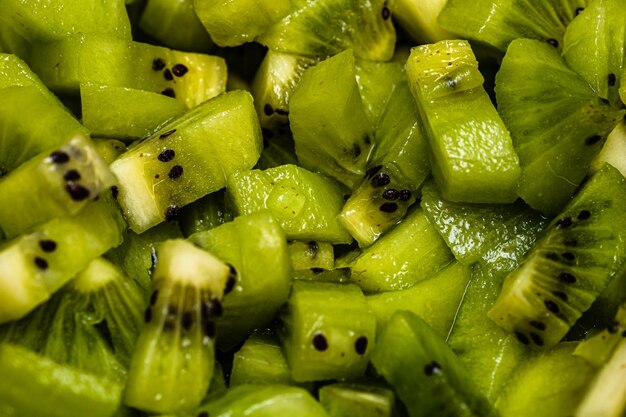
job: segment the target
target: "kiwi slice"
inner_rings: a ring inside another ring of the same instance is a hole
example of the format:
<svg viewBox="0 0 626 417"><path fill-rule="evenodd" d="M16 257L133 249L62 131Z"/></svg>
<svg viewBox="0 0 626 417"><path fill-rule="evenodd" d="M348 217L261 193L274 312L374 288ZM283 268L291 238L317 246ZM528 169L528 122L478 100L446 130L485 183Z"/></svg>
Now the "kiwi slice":
<svg viewBox="0 0 626 417"><path fill-rule="evenodd" d="M39 91L41 93L53 99L54 97L47 88L22 59L13 54L4 53L0 51L0 88L4 89L4 88L13 86L32 87L36 87Z"/></svg>
<svg viewBox="0 0 626 417"><path fill-rule="evenodd" d="M372 128L376 130L386 108L397 85L405 81L406 76L402 62L382 62L363 60L355 60L355 70L356 78L364 109Z"/></svg>
<svg viewBox="0 0 626 417"><path fill-rule="evenodd" d="M235 91L219 96L202 104L164 126L152 136L132 147L110 166L119 181L119 202L131 229L140 233L166 220L173 221L178 217L180 208L210 193L223 188L229 175L235 172L252 168L261 153L261 134L250 94L243 91Z"/></svg>
<svg viewBox="0 0 626 417"><path fill-rule="evenodd" d="M626 179L613 167L606 165L585 184L560 215L552 221L543 237L539 240L524 262L506 278L500 296L488 314L498 325L515 334L522 343L540 347L549 347L558 343L584 311L588 309L599 294L607 285L626 259L626 229L622 223L616 221L626 210Z"/></svg>
<svg viewBox="0 0 626 417"><path fill-rule="evenodd" d="M141 331L131 362L124 398L125 404L136 408L159 413L172 413L190 410L199 405L209 387L214 369L214 356L215 318L222 313L221 300L230 272L230 267L210 254L183 240L169 240L159 245L157 252L158 261L154 272L153 291L144 317L146 323Z"/></svg>
<svg viewBox="0 0 626 417"><path fill-rule="evenodd" d="M258 36L264 33L268 28L282 20L285 16L291 12L293 0L192 0L197 15L215 43L220 46L237 46L252 41Z"/></svg>
<svg viewBox="0 0 626 417"><path fill-rule="evenodd" d="M606 162L617 168L626 178L626 121L621 121L609 135L598 155L592 160L590 167L590 172L593 173L598 171Z"/></svg>
<svg viewBox="0 0 626 417"><path fill-rule="evenodd" d="M229 208L226 207L225 196L225 190L221 190L208 195L186 206L182 209L179 217L178 224L184 236L188 237L196 233L212 229L233 220L233 215Z"/></svg>
<svg viewBox="0 0 626 417"><path fill-rule="evenodd" d="M626 61L624 52L626 47L626 10L622 1L618 0L591 0L586 8L569 25L565 34L563 50L563 57L571 68L579 74L590 84L597 95L604 99L608 100L611 105L618 108L623 106L619 93L622 72L626 66Z"/></svg>
<svg viewBox="0 0 626 417"><path fill-rule="evenodd" d="M186 51L207 52L213 45L211 39L199 19L194 8L193 0L150 0L146 4L139 19L139 26L141 30L167 47Z"/></svg>
<svg viewBox="0 0 626 417"><path fill-rule="evenodd" d="M623 338L626 330L626 302L619 307L615 316L606 328L588 339L581 342L575 349L574 354L583 358L592 365L599 368L609 361L610 358Z"/></svg>
<svg viewBox="0 0 626 417"><path fill-rule="evenodd" d="M92 200L97 198L104 190L108 190L116 181L107 165L88 138L81 135L75 137L63 145L39 155L23 164L0 181L0 226L7 238L12 238L35 226L57 217L76 214Z"/></svg>
<svg viewBox="0 0 626 417"><path fill-rule="evenodd" d="M93 139L93 143L96 150L102 159L109 165L122 154L127 150L127 146L122 142L118 140L114 139L109 139L97 138Z"/></svg>
<svg viewBox="0 0 626 417"><path fill-rule="evenodd" d="M576 346L576 342L566 342L558 345L549 351L536 353L521 364L506 384L505 391L497 400L496 405L501 415L515 417L535 416L540 417L562 417L573 416L580 399L584 394L595 370L583 359L572 354Z"/></svg>
<svg viewBox="0 0 626 417"><path fill-rule="evenodd" d="M365 174L365 168L372 147L371 128L364 110L356 81L354 52L348 50L328 59L305 71L293 94L289 105L290 109L289 118L299 162L305 168L320 172L333 178L352 189Z"/></svg>
<svg viewBox="0 0 626 417"><path fill-rule="evenodd" d="M233 365L230 380L230 387L247 384L281 384L290 385L294 384L290 375L290 371L278 340L274 335L268 332L254 332L246 341L241 348L234 354Z"/></svg>
<svg viewBox="0 0 626 417"><path fill-rule="evenodd" d="M332 417L350 417L356 415L363 417L391 417L395 415L395 396L392 390L380 386L360 384L337 383L337 384L326 385L319 390L319 401L329 413Z"/></svg>
<svg viewBox="0 0 626 417"><path fill-rule="evenodd" d="M530 206L550 215L555 215L562 209L586 175L591 161L598 152L607 136L620 121L626 112L612 107L603 99L599 98L584 79L567 66L556 50L549 45L535 40L522 39L511 42L496 78L496 92L499 111L511 134L515 148L519 156L522 171L518 186L518 193Z"/></svg>
<svg viewBox="0 0 626 417"><path fill-rule="evenodd" d="M300 271L314 268L329 269L333 269L334 265L334 250L332 244L327 242L307 241L291 241L288 245L291 258L292 269L295 271Z"/></svg>
<svg viewBox="0 0 626 417"><path fill-rule="evenodd" d="M353 49L357 58L378 61L387 61L393 56L396 34L391 19L391 11L387 4L387 0L375 0L365 3L358 0L323 0L319 1L293 0L293 11L279 22L272 26L256 40L272 50L315 57L325 57L334 55L346 49Z"/></svg>
<svg viewBox="0 0 626 417"><path fill-rule="evenodd" d="M476 40L490 45L505 52L509 43L518 38L536 39L545 42L551 46L558 47L562 46L566 28L576 15L581 12L589 0L548 0L536 2L532 2L521 0L448 0L443 8L438 18L438 23L445 29L467 38Z"/></svg>
<svg viewBox="0 0 626 417"><path fill-rule="evenodd" d="M437 19L448 0L429 0L417 2L410 0L397 0L392 3L392 11L394 17L405 32L414 40L421 44L434 43L446 39L454 39L455 35L449 31L442 28L438 22ZM457 26L453 29L457 32ZM466 23L467 19L462 22Z"/></svg>

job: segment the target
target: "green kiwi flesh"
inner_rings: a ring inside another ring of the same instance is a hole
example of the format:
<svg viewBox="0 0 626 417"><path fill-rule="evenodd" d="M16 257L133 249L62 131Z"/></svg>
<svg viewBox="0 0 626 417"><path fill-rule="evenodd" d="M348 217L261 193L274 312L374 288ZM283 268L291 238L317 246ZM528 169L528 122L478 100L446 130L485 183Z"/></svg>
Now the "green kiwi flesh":
<svg viewBox="0 0 626 417"><path fill-rule="evenodd" d="M372 385L341 383L323 386L319 391L319 401L329 413L333 417L348 417L356 415L363 417L393 417L395 410L395 396L392 390L382 387Z"/></svg>
<svg viewBox="0 0 626 417"><path fill-rule="evenodd" d="M230 380L230 387L247 384L278 384L293 385L288 365L278 339L270 333L259 332L252 334L234 356Z"/></svg>

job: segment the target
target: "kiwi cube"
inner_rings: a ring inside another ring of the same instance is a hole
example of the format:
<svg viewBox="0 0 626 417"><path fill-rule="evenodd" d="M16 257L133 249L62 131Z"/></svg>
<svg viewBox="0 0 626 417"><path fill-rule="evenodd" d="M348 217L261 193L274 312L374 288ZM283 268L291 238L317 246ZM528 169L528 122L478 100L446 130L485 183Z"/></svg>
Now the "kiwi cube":
<svg viewBox="0 0 626 417"><path fill-rule="evenodd" d="M286 310L282 316L283 324L282 339L292 378L298 382L356 378L364 374L376 333L376 320L359 288L353 284L342 284L298 281L293 286Z"/></svg>
<svg viewBox="0 0 626 417"><path fill-rule="evenodd" d="M285 356L278 340L273 334L253 333L235 354L230 379L230 386L233 387L238 385L251 384L282 384L289 385L293 384Z"/></svg>
<svg viewBox="0 0 626 417"><path fill-rule="evenodd" d="M319 390L319 400L331 417L350 417L356 415L360 417L391 417L395 415L395 396L392 390L383 387L372 385L359 384L337 383L339 384L326 385Z"/></svg>
<svg viewBox="0 0 626 417"><path fill-rule="evenodd" d="M314 268L329 269L333 269L334 265L334 250L332 244L327 242L307 241L291 241L288 246L290 253L292 267L294 271L300 271Z"/></svg>

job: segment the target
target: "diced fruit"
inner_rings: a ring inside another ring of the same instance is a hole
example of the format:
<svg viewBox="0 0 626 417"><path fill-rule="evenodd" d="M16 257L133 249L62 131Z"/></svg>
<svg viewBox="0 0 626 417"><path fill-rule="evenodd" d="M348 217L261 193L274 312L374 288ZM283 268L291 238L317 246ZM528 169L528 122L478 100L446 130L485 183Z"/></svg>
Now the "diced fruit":
<svg viewBox="0 0 626 417"><path fill-rule="evenodd" d="M119 201L131 229L139 234L162 221L174 221L182 207L226 185L226 178L235 172L252 168L261 153L261 134L251 98L248 92L237 91L225 94L202 104L164 126L152 136L132 147L110 166L119 181Z"/></svg>
<svg viewBox="0 0 626 417"><path fill-rule="evenodd" d="M454 34L442 28L436 19L446 4L446 0L429 0L416 2L411 0L396 0L393 4L392 10L394 16L405 31L415 40L421 44L426 43L434 43L446 39L454 39ZM465 25L471 14L467 14L461 22ZM456 25L452 30L458 33L458 26ZM474 13L474 8L471 12Z"/></svg>
<svg viewBox="0 0 626 417"><path fill-rule="evenodd" d="M345 379L363 376L376 335L376 319L367 306L365 298L358 287L352 284L316 283L299 281L294 284L285 313L282 316L283 323L282 334L284 348L293 379L299 382L334 379Z"/></svg>
<svg viewBox="0 0 626 417"><path fill-rule="evenodd" d="M427 131L430 147L433 157L433 175L444 197L449 200L477 203L508 203L517 199L516 186L520 171L518 158L513 147L510 135L483 87L484 78L479 71L477 62L468 42L455 40L421 46L413 49L406 66L411 88Z"/></svg>
<svg viewBox="0 0 626 417"><path fill-rule="evenodd" d="M291 241L288 246L291 258L292 267L294 271L301 271L314 268L323 269L334 269L334 253L333 246L329 243L325 242L307 241L309 242L299 241Z"/></svg>
<svg viewBox="0 0 626 417"><path fill-rule="evenodd" d="M276 337L270 334L253 333L246 341L240 350L234 355L233 364L230 380L230 387L246 384L284 384L289 385L293 383L290 375L290 371L280 345Z"/></svg>
<svg viewBox="0 0 626 417"><path fill-rule="evenodd" d="M323 176L294 165L285 165L263 171L257 170L236 173L228 179L227 196L231 201L236 215L245 215L268 209L284 230L288 239L325 241L338 244L351 242L351 237L336 218L344 201L342 190L334 183Z"/></svg>
<svg viewBox="0 0 626 417"><path fill-rule="evenodd" d="M109 165L122 154L127 150L127 146L122 142L118 140L114 139L93 139L94 146L96 150L108 166Z"/></svg>
<svg viewBox="0 0 626 417"><path fill-rule="evenodd" d="M601 169L604 164L608 163L616 168L626 177L626 121L621 121L609 135L601 150L598 154L592 161L590 167L590 172L593 173Z"/></svg>
<svg viewBox="0 0 626 417"><path fill-rule="evenodd" d="M319 392L319 396L320 402L332 417L351 417L356 415L360 417L390 417L394 416L395 398L393 391L389 389L372 385L365 385L340 383L322 387Z"/></svg>

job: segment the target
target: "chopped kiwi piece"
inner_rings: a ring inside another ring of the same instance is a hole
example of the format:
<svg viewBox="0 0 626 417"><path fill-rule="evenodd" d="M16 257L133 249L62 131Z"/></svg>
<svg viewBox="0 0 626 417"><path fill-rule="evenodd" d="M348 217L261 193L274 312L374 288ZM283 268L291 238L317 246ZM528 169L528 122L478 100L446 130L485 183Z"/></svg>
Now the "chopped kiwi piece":
<svg viewBox="0 0 626 417"><path fill-rule="evenodd" d="M352 189L363 176L372 145L372 134L356 82L355 63L353 52L348 50L304 71L303 75L294 92L289 105L290 123L295 143L296 154L301 165L305 168L320 172L333 178Z"/></svg>
<svg viewBox="0 0 626 417"><path fill-rule="evenodd" d="M256 40L272 50L315 57L325 57L334 55L346 49L353 49L357 58L378 61L387 61L393 56L396 34L391 19L391 12L387 5L387 0L374 0L366 3L356 0L323 0L314 2L305 0L292 0L293 6L292 12L279 22L272 26Z"/></svg>
<svg viewBox="0 0 626 417"><path fill-rule="evenodd" d="M61 93L77 94L81 84L89 83L131 88L149 91L177 98L190 109L224 92L226 85L226 64L223 58L204 54L177 51L162 47L109 37L81 34L55 42L38 45L34 48L29 63L32 68L53 91Z"/></svg>
<svg viewBox="0 0 626 417"><path fill-rule="evenodd" d="M370 308L376 316L379 331L391 318L396 311L404 310L412 312L423 319L442 337L447 337L456 317L465 292L470 282L471 268L460 263L454 262L440 271L433 277L418 283L412 287L403 290L386 292L367 296L367 301Z"/></svg>
<svg viewBox="0 0 626 417"><path fill-rule="evenodd" d="M428 182L422 189L421 205L430 220L435 226L450 248L457 260L465 264L470 265L482 258L487 252L495 247L504 239L523 235L524 231L537 222L543 220L541 214L534 211L521 202L508 205L484 205L457 203L444 200L433 182Z"/></svg>
<svg viewBox="0 0 626 417"><path fill-rule="evenodd" d="M282 416L315 417L329 417L320 404L314 399L310 393L301 388L276 384L264 384L260 385L246 384L229 389L222 397L211 400L199 407L190 415L185 417L207 416L216 417L244 416L249 417Z"/></svg>
<svg viewBox="0 0 626 417"><path fill-rule="evenodd" d="M0 88L2 89L13 86L31 87L35 87L43 94L53 98L55 97L49 92L47 88L31 70L25 62L17 56L12 54L2 53L0 50Z"/></svg>
<svg viewBox="0 0 626 417"><path fill-rule="evenodd" d="M178 221L179 226L185 237L189 237L195 233L212 229L230 221L233 220L233 215L230 210L226 207L225 196L225 190L221 190L210 194L184 207L181 211Z"/></svg>
<svg viewBox="0 0 626 417"><path fill-rule="evenodd" d="M342 284L298 281L294 283L285 312L281 316L283 323L281 337L293 380L300 382L335 379L346 379L363 376L376 335L376 319L370 310L360 289L355 284Z"/></svg>
<svg viewBox="0 0 626 417"><path fill-rule="evenodd" d="M624 333L626 330L626 302L619 307L617 313L608 326L597 334L581 342L575 349L574 354L583 358L592 365L599 368L609 361L610 358L624 337Z"/></svg>
<svg viewBox="0 0 626 417"><path fill-rule="evenodd" d="M147 137L165 123L185 113L186 109L185 105L176 99L152 92L112 86L90 84L80 85L80 90L82 110L82 122L92 135L125 140L129 142Z"/></svg>
<svg viewBox="0 0 626 417"><path fill-rule="evenodd" d="M0 104L0 167L0 177L15 169L21 164L44 151L48 151L56 146L60 146L79 134L87 135L88 131L83 127L61 103L57 98L43 87L33 83L33 85L25 86L14 85L6 87L0 90L1 99ZM12 76L0 71L0 79ZM37 123L32 122L37 119Z"/></svg>
<svg viewBox="0 0 626 417"><path fill-rule="evenodd" d="M261 171L257 170L236 173L228 178L227 197L232 203L235 215L249 214L264 210L269 210L284 230L288 239L325 241L338 244L351 242L351 237L336 218L344 201L341 188L325 177L294 165L285 165Z"/></svg>
<svg viewBox="0 0 626 417"><path fill-rule="evenodd" d="M626 67L626 60L623 55L626 47L626 8L621 0L590 0L588 5L568 27L565 35L563 49L563 56L569 66L588 82L598 96L609 101L611 105L618 108L623 107L619 94L621 82L620 75Z"/></svg>
<svg viewBox="0 0 626 417"><path fill-rule="evenodd" d="M410 85L426 129L433 158L432 170L434 177L446 200L479 203L509 203L517 199L516 186L520 171L519 162L508 131L483 87L484 79L478 69L478 64L468 41L453 40L414 48L406 65Z"/></svg>
<svg viewBox="0 0 626 417"><path fill-rule="evenodd" d="M118 140L114 139L109 139L97 138L93 139L93 143L96 150L103 160L109 165L122 154L127 150L127 146L122 142Z"/></svg>
<svg viewBox="0 0 626 417"><path fill-rule="evenodd" d="M417 209L411 213L395 228L386 234L361 253L347 255L344 261L352 270L352 279L366 292L376 292L393 291L405 289L433 276L453 260L452 254L423 210Z"/></svg>
<svg viewBox="0 0 626 417"><path fill-rule="evenodd" d="M130 24L123 0L56 0L40 1L4 0L0 5L0 45L5 51L14 53L21 57L25 57L29 55L33 44L47 43L61 39L73 34L84 33L91 33L113 36L123 39L131 39L131 29Z"/></svg>
<svg viewBox="0 0 626 417"><path fill-rule="evenodd" d="M496 405L502 416L519 417L535 416L540 417L565 417L574 415L576 407L588 384L593 375L593 369L583 359L572 354L576 345L575 341L561 344L546 352L537 353L523 362L507 382L505 390L498 399Z"/></svg>
<svg viewBox="0 0 626 417"><path fill-rule="evenodd" d="M13 416L62 417L112 417L120 405L123 386L119 383L89 374L68 366L59 364L25 349L9 344L1 343L0 351L0 415Z"/></svg>
<svg viewBox="0 0 626 417"><path fill-rule="evenodd" d="M401 311L394 314L382 332L372 353L372 362L377 372L383 376L406 406L409 416L414 417L430 415L447 416L497 416L496 412L474 385L467 370L441 337L421 319L412 313L405 311Z"/></svg>
<svg viewBox="0 0 626 417"><path fill-rule="evenodd" d="M376 130L381 119L385 111L397 85L405 81L406 77L403 64L400 62L381 62L362 60L356 60L355 67L356 80L358 85L364 109L371 126Z"/></svg>
<svg viewBox="0 0 626 417"><path fill-rule="evenodd" d="M516 0L477 0L448 0L438 17L438 23L445 29L468 38L488 44L504 52L511 41L520 38L527 38L540 40L553 47L560 48L563 43L563 36L568 25L574 18L587 4L588 0L551 0L532 2Z"/></svg>
<svg viewBox="0 0 626 417"><path fill-rule="evenodd" d="M515 334L522 343L540 347L549 347L559 342L584 311L588 309L599 294L607 285L626 259L626 225L618 220L626 210L626 179L613 167L607 165L589 180L575 197L551 223L545 233L522 264L506 278L500 296L488 314L491 319L508 331Z"/></svg>
<svg viewBox="0 0 626 417"><path fill-rule="evenodd" d="M316 59L293 54L282 53L269 50L265 56L255 75L252 85L252 93L255 99L255 106L262 127L274 130L289 123L288 117L289 113L289 103L294 90L306 68L317 63Z"/></svg>
<svg viewBox="0 0 626 417"><path fill-rule="evenodd" d="M101 255L111 248L120 244L125 225L117 208L107 195L103 195L99 200L88 205L76 215L57 218L34 228L30 232L4 243L0 249L0 291L3 295L3 301L0 307L0 323L20 318L48 299L56 291L87 266L91 260Z"/></svg>
<svg viewBox="0 0 626 417"><path fill-rule="evenodd" d="M428 0L417 2L410 0L397 0L393 2L392 10L394 18L398 21L399 25L408 33L413 40L417 41L421 44L430 43L434 43L446 39L454 39L455 35L441 26L436 19L446 4L447 0ZM464 24L467 20L469 15L466 15L462 21ZM457 25L453 29L453 31L458 32Z"/></svg>
<svg viewBox="0 0 626 417"><path fill-rule="evenodd" d="M240 350L235 353L233 361L233 366L230 379L230 387L246 384L282 384L289 385L293 384L290 374L290 371L278 340L273 334L253 333L246 341L243 345Z"/></svg>
<svg viewBox="0 0 626 417"><path fill-rule="evenodd" d="M293 276L295 280L322 282L343 283L351 283L351 270L347 267L341 267L337 268L333 267L328 269L322 268L313 268L302 270L293 270Z"/></svg>
<svg viewBox="0 0 626 417"><path fill-rule="evenodd" d="M207 231L194 234L188 239L193 243L211 252L232 266L232 275L229 279L224 304L224 315L217 322L219 336L218 343L221 350L230 350L246 338L252 330L269 325L279 309L287 300L291 283L291 263L285 235L276 219L266 211L238 217L233 221Z"/></svg>
<svg viewBox="0 0 626 417"><path fill-rule="evenodd" d="M319 391L319 400L331 417L350 417L357 415L360 417L390 417L394 416L395 398L393 391L387 388L372 385L358 384L338 383L322 387Z"/></svg>
<svg viewBox="0 0 626 417"><path fill-rule="evenodd" d="M587 173L591 161L598 152L607 136L620 121L626 112L613 108L597 96L586 81L566 65L556 50L549 45L533 40L522 39L511 42L496 78L496 92L499 112L510 130L514 145L519 157L522 170L518 186L518 193L530 206L547 214L556 215L568 201Z"/></svg>
<svg viewBox="0 0 626 417"><path fill-rule="evenodd" d="M156 226L140 234L135 233L131 230L126 231L122 244L106 253L106 258L118 266L132 279L138 283L143 289L147 299L151 292L152 282L152 270L156 263L156 245L170 239L175 239L184 237L183 236L176 222L167 222Z"/></svg>
<svg viewBox="0 0 626 417"><path fill-rule="evenodd" d="M206 31L199 19L194 8L193 0L149 0L146 5L139 19L139 26L144 32L168 47L188 51L196 51L203 52L209 50L213 44L209 35Z"/></svg>
<svg viewBox="0 0 626 417"><path fill-rule="evenodd" d="M297 2L294 0L192 0L197 15L214 42L220 46L236 46L247 42L251 42L269 28L283 19L292 9L292 4Z"/></svg>
<svg viewBox="0 0 626 417"><path fill-rule="evenodd" d="M592 161L590 167L590 172L593 173L601 169L604 164L608 163L616 168L626 177L626 121L621 121L608 136L606 141L597 156Z"/></svg>
<svg viewBox="0 0 626 417"><path fill-rule="evenodd" d="M119 181L119 202L131 229L139 233L166 220L176 221L180 208L226 185L226 178L235 172L252 168L261 153L261 134L250 94L241 90L224 94L200 105L164 126L152 136L132 147L110 166Z"/></svg>
<svg viewBox="0 0 626 417"><path fill-rule="evenodd" d="M334 265L334 250L332 244L327 242L307 241L291 241L288 246L291 258L291 263L293 271L300 271L314 268L327 269L333 269Z"/></svg>
<svg viewBox="0 0 626 417"><path fill-rule="evenodd" d="M169 240L159 245L157 252L158 261L154 273L153 292L144 317L146 323L141 331L132 359L124 399L126 405L152 412L181 412L190 410L199 405L209 387L214 369L214 338L216 334L215 320L222 311L221 301L230 272L229 266L210 254L183 240Z"/></svg>
<svg viewBox="0 0 626 417"><path fill-rule="evenodd" d="M7 238L12 238L40 224L58 217L76 214L104 191L109 189L116 181L106 163L100 156L90 139L80 135L51 151L45 152L22 164L0 181L0 226Z"/></svg>
<svg viewBox="0 0 626 417"><path fill-rule="evenodd" d="M616 417L623 416L626 409L626 378L624 378L624 370L626 366L626 339L622 338L614 353L603 367L598 373L590 385L575 413L575 417L591 417L595 416L610 417Z"/></svg>

